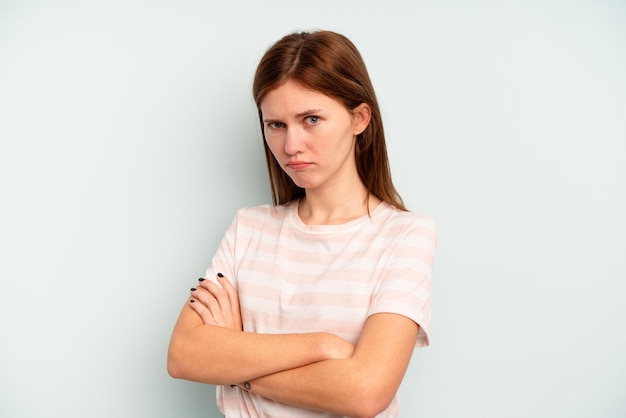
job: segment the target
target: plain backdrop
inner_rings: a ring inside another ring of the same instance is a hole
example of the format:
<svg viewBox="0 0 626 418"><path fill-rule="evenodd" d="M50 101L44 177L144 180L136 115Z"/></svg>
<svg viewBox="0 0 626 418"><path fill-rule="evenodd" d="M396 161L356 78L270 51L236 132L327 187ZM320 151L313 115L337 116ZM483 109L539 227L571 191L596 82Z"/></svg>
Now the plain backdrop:
<svg viewBox="0 0 626 418"><path fill-rule="evenodd" d="M218 417L212 386L170 379L165 369L169 335L190 288L202 275L237 208L271 201L250 87L255 65L268 46L285 34L298 29L328 28L350 37L363 54L383 108L393 177L409 209L435 218L440 232L434 279L432 346L416 351L400 391L403 418L521 417L626 418L626 268L624 262L626 223L626 4L622 1L316 1L67 1L1 0L0 15L0 417Z"/></svg>

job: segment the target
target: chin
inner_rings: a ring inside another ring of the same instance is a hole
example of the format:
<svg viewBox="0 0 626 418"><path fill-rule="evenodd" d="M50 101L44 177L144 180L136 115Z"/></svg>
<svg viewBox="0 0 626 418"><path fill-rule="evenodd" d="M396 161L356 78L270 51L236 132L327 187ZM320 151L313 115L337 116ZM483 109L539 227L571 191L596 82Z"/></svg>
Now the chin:
<svg viewBox="0 0 626 418"><path fill-rule="evenodd" d="M311 184L299 182L294 182L296 186L303 189L308 190L313 188Z"/></svg>
<svg viewBox="0 0 626 418"><path fill-rule="evenodd" d="M314 187L314 184L310 181L305 180L297 178L293 178L297 176L290 176L295 185L301 188L305 189L309 189Z"/></svg>

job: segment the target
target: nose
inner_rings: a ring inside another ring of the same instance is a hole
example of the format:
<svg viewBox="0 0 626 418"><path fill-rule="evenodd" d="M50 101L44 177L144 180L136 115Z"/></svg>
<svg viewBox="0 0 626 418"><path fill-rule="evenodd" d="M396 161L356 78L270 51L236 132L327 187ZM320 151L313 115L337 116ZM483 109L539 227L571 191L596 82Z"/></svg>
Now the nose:
<svg viewBox="0 0 626 418"><path fill-rule="evenodd" d="M304 144L303 139L303 133L298 129L293 127L289 127L285 132L284 147L284 151L289 155L294 155L298 153L303 151Z"/></svg>

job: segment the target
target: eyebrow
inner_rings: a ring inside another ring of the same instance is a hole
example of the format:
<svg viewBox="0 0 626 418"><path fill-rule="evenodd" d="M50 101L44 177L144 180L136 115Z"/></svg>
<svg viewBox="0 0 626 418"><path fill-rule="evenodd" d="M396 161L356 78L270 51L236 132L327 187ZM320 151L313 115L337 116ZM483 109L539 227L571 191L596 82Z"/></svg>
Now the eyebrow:
<svg viewBox="0 0 626 418"><path fill-rule="evenodd" d="M300 112L296 114L295 115L296 118L300 118L306 116L322 112L322 109L307 109L306 111ZM268 123L281 122L280 120L276 119L271 119L267 118L269 119L263 119L263 123Z"/></svg>
<svg viewBox="0 0 626 418"><path fill-rule="evenodd" d="M298 117L302 117L313 114L318 113L319 113L323 110L321 109L309 109L305 111L298 113L294 116Z"/></svg>

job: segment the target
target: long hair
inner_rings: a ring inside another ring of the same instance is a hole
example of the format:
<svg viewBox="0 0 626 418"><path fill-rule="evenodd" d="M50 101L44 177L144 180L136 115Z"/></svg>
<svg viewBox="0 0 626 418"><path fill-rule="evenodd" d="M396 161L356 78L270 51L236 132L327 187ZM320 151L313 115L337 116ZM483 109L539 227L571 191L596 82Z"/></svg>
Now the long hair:
<svg viewBox="0 0 626 418"><path fill-rule="evenodd" d="M365 131L357 136L355 151L357 172L368 193L389 204L406 211L402 200L392 182L381 114L374 90L365 65L360 53L351 41L343 35L329 31L316 31L314 32L298 32L287 35L275 43L264 55L258 65L253 82L253 96L257 106L274 204L278 205L288 203L305 195L305 190L297 186L284 171L274 157L265 140L263 117L260 104L268 93L290 80L305 88L322 93L340 102L350 111L365 102L371 109L371 120Z"/></svg>

